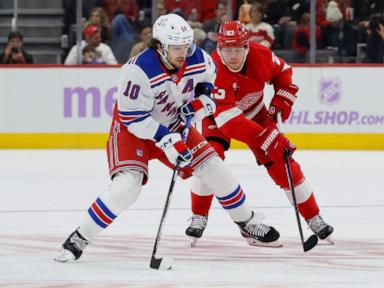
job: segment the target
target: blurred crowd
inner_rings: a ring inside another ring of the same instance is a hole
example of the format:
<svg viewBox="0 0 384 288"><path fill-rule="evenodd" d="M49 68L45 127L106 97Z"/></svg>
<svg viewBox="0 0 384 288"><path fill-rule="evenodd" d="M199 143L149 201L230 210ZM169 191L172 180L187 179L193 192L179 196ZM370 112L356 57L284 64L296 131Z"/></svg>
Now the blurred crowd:
<svg viewBox="0 0 384 288"><path fill-rule="evenodd" d="M308 53L310 45L310 0L245 0L239 1L203 0L198 1L184 0L157 0L156 11L157 16L172 12L178 14L187 19L194 31L196 43L210 54L216 48L217 34L220 24L224 21L232 19L238 19L245 23L251 34L251 41L258 42L276 51L291 50L294 55L294 62L308 62ZM124 63L131 57L139 53L148 47L151 38L152 10L152 0L83 0L83 16L84 20L81 47L82 54L80 62L88 64L107 64ZM384 63L384 0L316 0L316 50L332 50L345 62ZM64 20L65 26L63 34L68 35L69 45L65 53L64 64L78 64L76 41L76 0L63 0L65 13ZM9 61L11 46L8 44L0 61ZM228 6L232 7L232 11L228 11ZM227 5L227 1L231 1L231 5Z"/></svg>

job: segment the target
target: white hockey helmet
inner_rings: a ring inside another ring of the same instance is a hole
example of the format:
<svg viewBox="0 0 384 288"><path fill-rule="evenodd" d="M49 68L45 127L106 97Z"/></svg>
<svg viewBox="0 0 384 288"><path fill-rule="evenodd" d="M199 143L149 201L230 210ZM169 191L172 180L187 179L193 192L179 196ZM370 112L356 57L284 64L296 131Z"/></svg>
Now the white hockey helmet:
<svg viewBox="0 0 384 288"><path fill-rule="evenodd" d="M189 24L180 16L176 14L172 13L160 16L155 22L153 26L153 38L157 39L162 45L163 48L167 53L169 45L191 45L193 42L193 31Z"/></svg>

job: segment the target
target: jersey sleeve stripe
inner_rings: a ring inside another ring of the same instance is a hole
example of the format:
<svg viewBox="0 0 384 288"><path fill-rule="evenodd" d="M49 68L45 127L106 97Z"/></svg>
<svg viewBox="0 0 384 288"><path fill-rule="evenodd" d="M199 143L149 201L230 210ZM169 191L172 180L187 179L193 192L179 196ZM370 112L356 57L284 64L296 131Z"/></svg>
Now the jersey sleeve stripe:
<svg viewBox="0 0 384 288"><path fill-rule="evenodd" d="M137 122L143 121L146 118L150 116L150 112L146 111L120 111L119 109L119 117L122 123L126 126L127 126L132 123Z"/></svg>
<svg viewBox="0 0 384 288"><path fill-rule="evenodd" d="M140 122L144 120L149 117L151 116L149 114L144 116L132 118L128 119L126 118L120 118L120 119L125 126L129 126L130 124Z"/></svg>
<svg viewBox="0 0 384 288"><path fill-rule="evenodd" d="M172 78L168 77L164 80L159 81L161 82L157 82L151 85L152 90L153 88L158 86L162 84L166 81Z"/></svg>
<svg viewBox="0 0 384 288"><path fill-rule="evenodd" d="M205 67L203 70L197 70L191 71L187 73L184 74L184 76L188 76L196 74L202 73L206 71Z"/></svg>
<svg viewBox="0 0 384 288"><path fill-rule="evenodd" d="M148 111L123 111L119 110L119 115L122 116L126 116L139 115L143 115L151 113Z"/></svg>
<svg viewBox="0 0 384 288"><path fill-rule="evenodd" d="M188 66L185 70L185 71L198 70L198 69L205 68L206 64L205 66L205 62L204 64L199 64Z"/></svg>
<svg viewBox="0 0 384 288"><path fill-rule="evenodd" d="M150 79L150 82L151 84L161 80L164 78L168 77L170 76L164 73L161 74L156 76Z"/></svg>
<svg viewBox="0 0 384 288"><path fill-rule="evenodd" d="M218 114L215 118L216 123L219 128L221 127L231 120L238 116L242 114L242 111L237 107L233 107L233 108L226 110Z"/></svg>

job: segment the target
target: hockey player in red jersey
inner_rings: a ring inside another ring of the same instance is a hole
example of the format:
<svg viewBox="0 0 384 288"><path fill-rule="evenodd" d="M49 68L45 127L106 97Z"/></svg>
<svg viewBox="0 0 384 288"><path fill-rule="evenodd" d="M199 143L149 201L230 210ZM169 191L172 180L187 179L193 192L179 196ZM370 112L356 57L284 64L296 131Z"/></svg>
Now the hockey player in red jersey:
<svg viewBox="0 0 384 288"><path fill-rule="evenodd" d="M247 144L254 154L259 165L263 165L275 183L284 190L290 202L293 202L286 174L283 156L284 149L293 153L296 148L277 130L276 123L277 113L281 113L283 122L289 117L293 105L297 97L298 87L292 83L292 68L282 59L276 56L267 48L259 44L249 42L248 32L240 21L229 21L222 24L218 34L218 49L211 55L217 66L217 77L215 83L217 90L215 94L217 109L213 117L205 118L202 123L202 133L223 159L225 150L229 148L231 138ZM306 221L313 232L321 239L327 239L330 243L333 227L325 222L319 213L319 209L313 192L302 172L300 165L290 156L290 162L292 169L294 186L299 212ZM201 236L206 226L212 199L212 191L198 179L193 178L191 196L192 204L192 214L191 223L185 233L192 238L192 247ZM266 83L273 84L275 92L268 111L263 101L263 91Z"/></svg>

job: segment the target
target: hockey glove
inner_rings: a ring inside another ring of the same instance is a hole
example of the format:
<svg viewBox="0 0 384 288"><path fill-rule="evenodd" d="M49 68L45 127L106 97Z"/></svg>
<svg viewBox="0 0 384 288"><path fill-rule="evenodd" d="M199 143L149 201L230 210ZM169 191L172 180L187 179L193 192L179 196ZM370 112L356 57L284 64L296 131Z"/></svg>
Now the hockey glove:
<svg viewBox="0 0 384 288"><path fill-rule="evenodd" d="M284 151L288 151L289 155L292 155L296 148L287 138L274 127L267 127L257 136L257 140L260 144L260 148L264 151L267 157L274 162L284 162Z"/></svg>
<svg viewBox="0 0 384 288"><path fill-rule="evenodd" d="M204 94L202 94L188 104L184 104L181 108L181 116L184 122L187 117L191 116L193 117L195 122L203 119L208 116L210 116L214 114L216 110L216 104L214 100L210 97Z"/></svg>
<svg viewBox="0 0 384 288"><path fill-rule="evenodd" d="M184 167L190 164L192 158L192 154L188 147L182 140L180 133L169 133L162 137L155 145L160 148L165 154L168 160L175 166L178 158L180 161L180 167Z"/></svg>
<svg viewBox="0 0 384 288"><path fill-rule="evenodd" d="M296 94L299 88L295 85L290 85L289 87L281 88L279 88L273 97L270 104L268 112L271 117L276 121L276 117L277 113L281 112L282 120L283 121L284 121L289 118L290 112L291 114L292 107L297 97Z"/></svg>

